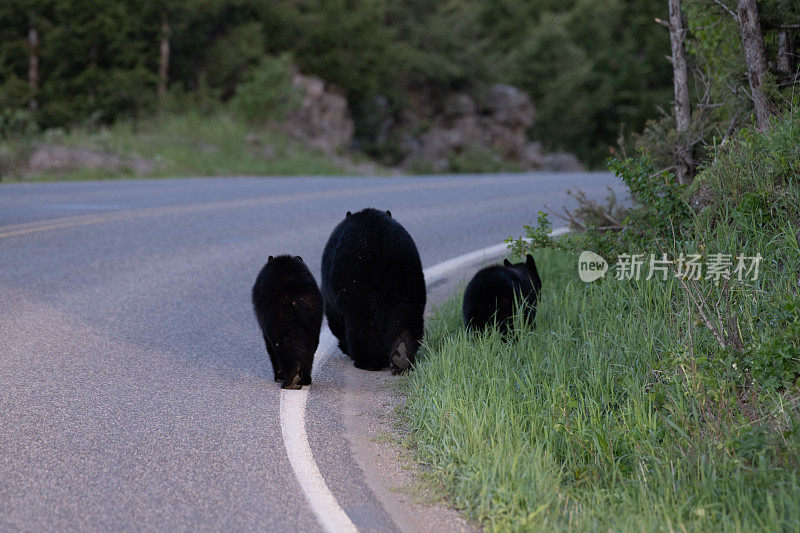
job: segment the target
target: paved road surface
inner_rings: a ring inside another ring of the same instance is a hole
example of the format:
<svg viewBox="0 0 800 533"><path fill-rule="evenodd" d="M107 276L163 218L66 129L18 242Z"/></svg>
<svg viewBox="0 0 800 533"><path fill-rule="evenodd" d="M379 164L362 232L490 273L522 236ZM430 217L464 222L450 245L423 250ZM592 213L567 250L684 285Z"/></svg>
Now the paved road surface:
<svg viewBox="0 0 800 533"><path fill-rule="evenodd" d="M249 304L249 289L266 256L287 252L303 256L318 279L321 250L332 228L346 213L368 206L390 210L415 238L425 267L515 235L543 209L569 204L565 189L581 189L599 199L616 180L604 173L477 176L344 178L230 178L0 185L0 530L129 529L320 530L285 455L278 418L278 390ZM340 391L326 378L348 363L334 358L310 392L307 425L313 455L335 498L360 530L388 530L395 525L364 482L364 474L350 456L342 432Z"/></svg>

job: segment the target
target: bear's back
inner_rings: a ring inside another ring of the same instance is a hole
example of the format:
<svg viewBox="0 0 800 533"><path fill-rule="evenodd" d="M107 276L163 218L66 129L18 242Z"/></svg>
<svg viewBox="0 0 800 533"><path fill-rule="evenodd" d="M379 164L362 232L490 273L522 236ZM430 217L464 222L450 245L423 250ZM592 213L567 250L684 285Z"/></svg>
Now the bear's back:
<svg viewBox="0 0 800 533"><path fill-rule="evenodd" d="M313 328L317 322L321 323L323 300L320 290L313 276L304 263L298 259L280 255L266 264L259 274L252 290L252 301L259 323L271 329L278 327L287 327L294 322L306 324Z"/></svg>
<svg viewBox="0 0 800 533"><path fill-rule="evenodd" d="M323 292L326 286L339 292L343 289L358 292L382 290L389 286L405 286L409 284L424 284L421 263L415 243L403 226L393 219L385 212L368 208L345 218L334 230L324 250L322 270L323 274Z"/></svg>

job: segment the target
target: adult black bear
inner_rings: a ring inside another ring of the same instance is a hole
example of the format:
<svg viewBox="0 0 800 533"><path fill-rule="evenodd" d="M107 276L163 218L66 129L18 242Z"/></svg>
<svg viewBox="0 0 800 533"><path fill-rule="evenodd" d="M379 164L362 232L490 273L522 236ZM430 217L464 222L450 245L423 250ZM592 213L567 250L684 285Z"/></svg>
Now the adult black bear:
<svg viewBox="0 0 800 533"><path fill-rule="evenodd" d="M414 241L404 228L392 218L390 212L368 208L354 214L349 213L334 229L324 249L322 260L322 290L325 300L325 310L331 332L339 339L339 346L354 362L356 368L376 370L389 366L395 374L411 368L423 334L423 315L426 298L426 289L420 258Z"/></svg>
<svg viewBox="0 0 800 533"><path fill-rule="evenodd" d="M542 285L534 259L531 255L527 255L525 262L513 264L507 259L500 265L489 266L476 273L465 290L462 311L464 322L467 329L482 330L496 320L498 327L504 336L508 333L512 318L515 313L515 301L524 307L528 324L534 325L537 304Z"/></svg>
<svg viewBox="0 0 800 533"><path fill-rule="evenodd" d="M311 383L311 373L314 354L318 346L323 313L323 297L315 280L300 256L281 255L276 257L271 256L260 272L252 289L252 303L273 367L275 381L283 381L282 389L298 389Z"/></svg>

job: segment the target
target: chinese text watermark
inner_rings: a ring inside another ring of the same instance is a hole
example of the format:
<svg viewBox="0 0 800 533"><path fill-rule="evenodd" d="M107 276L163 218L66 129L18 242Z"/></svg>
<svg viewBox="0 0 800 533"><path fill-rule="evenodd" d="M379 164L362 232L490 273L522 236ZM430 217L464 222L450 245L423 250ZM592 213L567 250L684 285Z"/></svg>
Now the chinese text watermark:
<svg viewBox="0 0 800 533"><path fill-rule="evenodd" d="M600 255L590 251L584 251L579 255L578 270L580 279L585 282L591 282L605 276L606 272L611 271L615 279L622 280L656 279L665 280L671 276L687 280L709 279L718 282L723 279L735 278L740 281L748 280L753 281L757 280L760 272L760 265L763 258L759 252L754 256L719 253L703 254L681 254L671 258L665 253L659 254L618 254L616 263L610 267L607 261Z"/></svg>

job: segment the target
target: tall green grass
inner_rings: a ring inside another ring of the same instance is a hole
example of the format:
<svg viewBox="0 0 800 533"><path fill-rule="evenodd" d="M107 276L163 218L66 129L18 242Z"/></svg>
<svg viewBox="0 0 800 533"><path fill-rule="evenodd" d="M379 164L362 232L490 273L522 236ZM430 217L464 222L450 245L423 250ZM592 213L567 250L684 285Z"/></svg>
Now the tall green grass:
<svg viewBox="0 0 800 533"><path fill-rule="evenodd" d="M77 128L68 132L52 129L41 137L17 141L15 146L7 146L5 151L20 163L36 144L43 143L90 150L101 153L113 154L130 160L137 158L151 162L150 168L142 170L134 164L122 165L118 168L69 168L44 172L34 175L21 175L22 165L14 172L14 167L4 179L49 180L60 179L103 179L119 177L153 177L239 175L324 175L353 173L344 162L292 140L273 128L249 124L224 110L208 114L189 111L137 120L123 120L102 129Z"/></svg>
<svg viewBox="0 0 800 533"><path fill-rule="evenodd" d="M432 466L451 492L456 505L493 530L608 529L618 530L749 529L788 530L800 529L800 433L788 407L762 423L742 418L731 424L710 424L698 405L698 383L680 369L688 364L680 342L682 314L672 303L679 288L675 282L626 282L611 280L586 286L574 275L577 258L562 252L546 251L537 260L547 286L540 304L536 330L520 329L512 342L504 343L497 332L471 337L463 331L458 297L441 307L431 321L420 364L408 379L409 395L404 414L418 458Z"/></svg>
<svg viewBox="0 0 800 533"><path fill-rule="evenodd" d="M761 254L765 257L759 281L736 284L727 294L709 281L701 283L711 308L731 315L745 346L743 350L722 349L689 302L685 288L675 279L624 281L610 277L587 285L577 278L577 254L549 249L535 252L545 286L534 329L518 322L514 339L504 343L496 331L472 336L465 333L460 315L461 294L439 308L429 323L418 364L407 380L408 398L401 415L409 428L409 443L417 456L445 486L455 505L491 530L762 531L800 531L800 395L797 380L800 364L794 348L800 340L800 212L797 174L800 170L800 121L789 121L777 131L751 135L718 155L700 179L710 185L711 206L696 217L692 240L675 244L676 250Z"/></svg>

